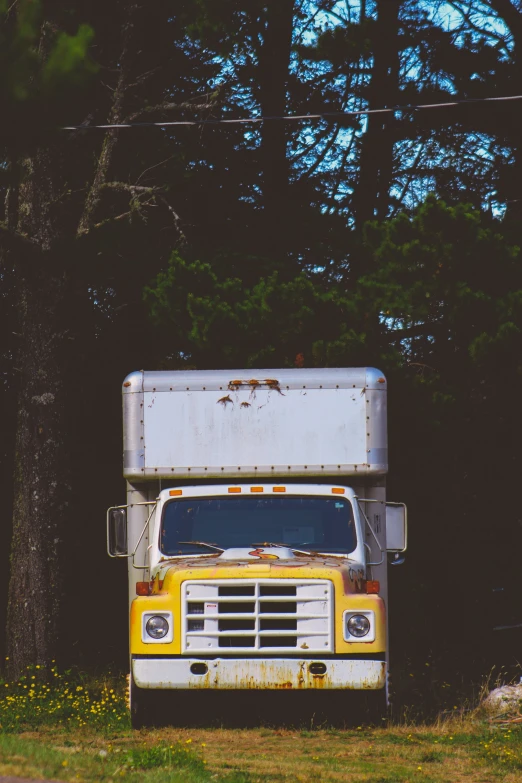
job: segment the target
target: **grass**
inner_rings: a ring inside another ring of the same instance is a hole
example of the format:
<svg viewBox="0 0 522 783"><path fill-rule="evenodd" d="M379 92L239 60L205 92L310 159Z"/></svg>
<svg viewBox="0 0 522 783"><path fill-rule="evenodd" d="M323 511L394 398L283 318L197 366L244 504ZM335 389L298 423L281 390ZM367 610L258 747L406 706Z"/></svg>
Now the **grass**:
<svg viewBox="0 0 522 783"><path fill-rule="evenodd" d="M342 780L357 783L497 783L515 783L522 780L522 727L516 723L493 723L477 712L451 716L428 724L402 722L377 729L360 726L344 730L312 725L298 728L262 726L250 729L214 728L165 728L132 732L128 718L125 680L108 678L93 680L70 673L59 673L54 667L46 678L36 669L28 671L18 684L0 683L0 775L45 778L62 781L154 783L267 783L337 783Z"/></svg>
<svg viewBox="0 0 522 783"><path fill-rule="evenodd" d="M0 730L10 732L21 729L36 728L45 725L61 725L69 728L87 726L109 729L115 727L121 722L128 724L127 698L125 689L121 683L109 678L98 680L88 680L80 674L71 672L59 673L57 667L53 666L49 672L43 672L40 666L29 667L24 675L15 683L0 680Z"/></svg>

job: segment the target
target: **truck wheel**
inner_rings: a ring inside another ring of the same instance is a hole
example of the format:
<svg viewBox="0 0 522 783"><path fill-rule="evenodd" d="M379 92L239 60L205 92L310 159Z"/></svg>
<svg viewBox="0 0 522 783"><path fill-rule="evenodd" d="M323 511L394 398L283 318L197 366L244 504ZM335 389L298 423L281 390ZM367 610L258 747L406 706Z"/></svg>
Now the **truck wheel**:
<svg viewBox="0 0 522 783"><path fill-rule="evenodd" d="M148 690L140 688L136 685L131 674L130 681L130 711L131 725L133 729L140 729L153 725L153 719L152 700L154 693Z"/></svg>

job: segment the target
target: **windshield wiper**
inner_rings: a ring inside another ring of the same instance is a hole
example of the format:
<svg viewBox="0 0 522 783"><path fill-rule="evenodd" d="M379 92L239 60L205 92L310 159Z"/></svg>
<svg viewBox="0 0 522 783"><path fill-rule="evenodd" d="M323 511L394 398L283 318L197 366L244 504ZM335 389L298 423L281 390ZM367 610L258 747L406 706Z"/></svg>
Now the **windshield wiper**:
<svg viewBox="0 0 522 783"><path fill-rule="evenodd" d="M177 544L188 545L192 545L201 547L205 547L219 552L221 553L225 551L225 550L214 545L206 542L196 541L178 541Z"/></svg>
<svg viewBox="0 0 522 783"><path fill-rule="evenodd" d="M310 551L298 549L287 544L276 543L272 542L265 542L261 543L256 543L251 546L258 547L270 547L285 548L289 549L294 552L310 556L317 556L327 554L332 555L336 557L344 557L349 560L354 560L349 555L338 553L325 553L321 551L316 550Z"/></svg>

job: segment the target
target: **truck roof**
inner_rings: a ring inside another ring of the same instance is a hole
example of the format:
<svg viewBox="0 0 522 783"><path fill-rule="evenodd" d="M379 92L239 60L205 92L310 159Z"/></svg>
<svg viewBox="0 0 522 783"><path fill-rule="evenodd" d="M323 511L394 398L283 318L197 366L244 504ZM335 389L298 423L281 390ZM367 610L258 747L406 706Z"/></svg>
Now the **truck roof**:
<svg viewBox="0 0 522 783"><path fill-rule="evenodd" d="M386 380L382 372L375 368L365 367L361 368L302 368L207 370L161 371L141 371L130 373L123 382L123 394L139 391L166 391L191 389L196 390L225 390L232 381L238 380L247 385L262 384L267 380L277 380L280 386L290 389L306 387L311 388L362 388L382 390L386 388Z"/></svg>

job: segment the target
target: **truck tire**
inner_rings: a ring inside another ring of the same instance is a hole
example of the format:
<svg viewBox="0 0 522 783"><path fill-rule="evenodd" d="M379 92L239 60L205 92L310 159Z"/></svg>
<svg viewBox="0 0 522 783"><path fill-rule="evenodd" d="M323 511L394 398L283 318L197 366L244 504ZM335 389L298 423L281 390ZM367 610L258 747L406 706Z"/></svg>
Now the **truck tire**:
<svg viewBox="0 0 522 783"><path fill-rule="evenodd" d="M149 727L153 725L153 714L154 716L153 705L154 691L150 691L146 689L139 688L135 683L131 673L130 682L130 713L131 725L133 729L139 729Z"/></svg>

